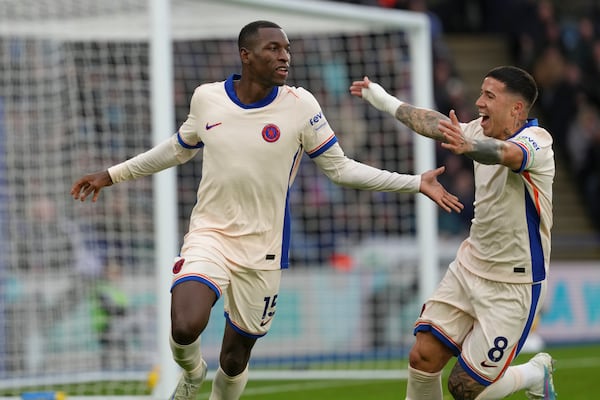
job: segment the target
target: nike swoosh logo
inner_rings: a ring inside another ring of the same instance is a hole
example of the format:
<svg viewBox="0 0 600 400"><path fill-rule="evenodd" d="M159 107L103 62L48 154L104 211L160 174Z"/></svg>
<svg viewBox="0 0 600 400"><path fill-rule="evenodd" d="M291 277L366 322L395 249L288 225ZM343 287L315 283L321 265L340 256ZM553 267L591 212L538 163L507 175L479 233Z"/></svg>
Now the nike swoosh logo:
<svg viewBox="0 0 600 400"><path fill-rule="evenodd" d="M207 131L208 130L209 130L213 128L222 124L222 122L217 122L219 123L211 124L206 123L205 127Z"/></svg>
<svg viewBox="0 0 600 400"><path fill-rule="evenodd" d="M481 362L480 365L485 368L495 368L498 366L494 365L487 364L487 363L485 360Z"/></svg>
<svg viewBox="0 0 600 400"><path fill-rule="evenodd" d="M262 321L261 320L260 326L262 327L268 324L273 318L274 317L269 317L271 318L266 319Z"/></svg>

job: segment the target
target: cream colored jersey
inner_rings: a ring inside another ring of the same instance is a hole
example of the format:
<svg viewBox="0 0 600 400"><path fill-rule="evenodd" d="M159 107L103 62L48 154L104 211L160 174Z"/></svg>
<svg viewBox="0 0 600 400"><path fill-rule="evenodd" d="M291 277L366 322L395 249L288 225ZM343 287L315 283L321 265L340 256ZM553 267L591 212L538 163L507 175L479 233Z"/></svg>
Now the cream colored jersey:
<svg viewBox="0 0 600 400"><path fill-rule="evenodd" d="M519 283L539 282L545 279L549 264L552 220L552 187L555 171L554 156L552 148L553 141L551 135L537 124L537 120L532 119L508 140L518 145L523 152L523 162L519 170L513 171L503 165L486 165L474 162L475 189L474 216L468 237L461 245L457 254L458 262L475 274L490 280L502 282ZM476 139L487 139L478 119L461 125L465 136Z"/></svg>
<svg viewBox="0 0 600 400"><path fill-rule="evenodd" d="M107 169L114 184L149 175L188 161L203 147L203 175L198 190L197 202L192 211L189 230L184 240L180 255L189 259L217 260L224 256L227 262L251 269L270 270L288 267L290 217L288 207L288 196L303 154L308 154L327 177L338 185L357 189L388 192L418 193L421 185L421 175L406 175L379 169L360 163L345 156L316 99L305 89L286 86L274 87L264 99L252 104L244 104L237 97L233 83L239 76L233 75L225 81L201 85L194 91L188 117L175 135L149 150Z"/></svg>
<svg viewBox="0 0 600 400"><path fill-rule="evenodd" d="M288 86L274 87L270 95L258 103L248 105L240 102L235 93L233 76L226 81L201 85L194 92L187 120L181 126L178 133L181 144L190 147L203 146L203 174L198 190L197 202L191 213L189 231L184 239L181 256L193 255L195 247L209 245L221 252L233 262L250 268L267 269L285 268L288 264L289 229L288 191L293 181L304 150L313 158L338 142L315 98L306 90Z"/></svg>

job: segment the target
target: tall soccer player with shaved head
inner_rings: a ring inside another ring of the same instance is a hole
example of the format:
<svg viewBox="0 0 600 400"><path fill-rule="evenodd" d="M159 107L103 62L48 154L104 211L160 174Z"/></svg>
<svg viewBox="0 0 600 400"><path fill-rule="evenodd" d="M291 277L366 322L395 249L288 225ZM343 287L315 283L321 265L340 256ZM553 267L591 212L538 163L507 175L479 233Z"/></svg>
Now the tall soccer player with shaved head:
<svg viewBox="0 0 600 400"><path fill-rule="evenodd" d="M555 170L552 136L528 115L538 95L536 82L528 72L514 66L500 66L489 71L483 79L480 96L475 103L480 117L467 123L460 123L452 110L448 118L434 110L418 108L401 101L367 78L353 83L349 90L353 95L364 98L379 110L387 112L419 134L441 142L443 147L457 154L463 154L473 160L475 179L474 216L468 238L463 241L439 286L424 305L415 326L416 341L410 353L409 377L406 400L442 400L441 371L453 356L459 358L449 375L448 388L456 400L501 399L516 391L525 389L529 399L556 399L552 378L553 361L550 355L540 352L524 365L510 366L521 349L541 308L545 294L550 255L550 232L552 224L552 187Z"/></svg>
<svg viewBox="0 0 600 400"><path fill-rule="evenodd" d="M84 200L90 196L96 201L102 188L117 183L149 175L190 160L203 148L202 178L197 193L197 202L191 213L189 230L184 239L180 254L174 261L171 294L171 347L174 359L184 371L170 400L195 400L208 369L202 357L200 337L207 325L212 307L223 296L226 323L218 367L209 400L236 400L241 396L248 378L248 364L252 349L257 339L267 334L275 317L282 270L287 269L290 232L288 196L303 154L307 154L327 177L337 184L353 188L376 191L423 193L448 212L462 210L462 204L439 184L436 177L444 171L443 167L416 175L405 175L374 168L347 158L316 99L305 89L286 85L290 66L290 42L281 27L270 21L254 21L241 29L238 40L241 74L232 74L227 80L200 85L192 96L188 118L171 138L140 155L102 171L84 176L75 182L71 192L75 199Z"/></svg>

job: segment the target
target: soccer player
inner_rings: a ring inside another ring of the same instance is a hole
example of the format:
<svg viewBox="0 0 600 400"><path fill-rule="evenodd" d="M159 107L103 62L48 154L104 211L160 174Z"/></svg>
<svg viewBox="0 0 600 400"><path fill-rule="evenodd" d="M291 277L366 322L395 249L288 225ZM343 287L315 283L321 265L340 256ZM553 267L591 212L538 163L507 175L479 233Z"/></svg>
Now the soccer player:
<svg viewBox="0 0 600 400"><path fill-rule="evenodd" d="M287 268L290 232L288 194L303 154L307 153L329 179L342 186L375 191L423 193L448 212L461 210L463 205L436 180L443 167L417 175L404 175L374 168L346 158L316 99L305 89L286 85L290 64L290 43L285 33L276 23L256 20L242 28L238 40L242 75L231 75L226 81L200 85L192 96L189 115L176 134L148 151L102 171L84 176L75 182L71 191L74 198L83 201L90 195L95 202L103 187L154 173L188 161L203 147L203 172L196 204L191 213L189 230L173 266L171 309L171 346L174 359L184 371L171 399L194 400L208 369L201 355L200 336L207 325L211 309L217 300L223 295L226 324L220 355L220 365L213 382L211 400L232 400L240 397L248 378L248 361L256 340L267 333L275 316L282 269Z"/></svg>
<svg viewBox="0 0 600 400"><path fill-rule="evenodd" d="M443 147L457 154L463 154L474 161L475 189L474 216L468 238L463 241L439 286L424 305L415 325L416 340L409 355L409 377L406 399L442 400L441 371L453 356L459 357L449 376L448 387L455 399L500 399L521 389L527 389L526 395L532 399L555 399L552 377L553 361L550 355L541 352L523 365L509 366L523 345L544 300L550 253L550 231L552 223L552 185L555 169L551 135L528 116L538 92L534 79L524 70L508 65L489 70L483 81L480 95L476 102L480 117L467 123L460 123L453 110L447 117L433 110L418 108L397 99L367 77L350 85L350 93L365 99L379 110L387 112L419 134L441 142Z"/></svg>

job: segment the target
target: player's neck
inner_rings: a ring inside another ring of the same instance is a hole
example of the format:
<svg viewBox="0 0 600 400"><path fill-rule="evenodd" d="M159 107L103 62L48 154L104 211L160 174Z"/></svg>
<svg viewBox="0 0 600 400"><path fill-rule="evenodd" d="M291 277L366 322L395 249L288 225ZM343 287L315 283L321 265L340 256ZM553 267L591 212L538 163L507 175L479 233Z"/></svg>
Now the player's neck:
<svg viewBox="0 0 600 400"><path fill-rule="evenodd" d="M270 94L273 89L273 86L264 86L257 82L248 80L242 78L233 82L235 91L238 98L243 104L250 104L255 103L266 98Z"/></svg>

